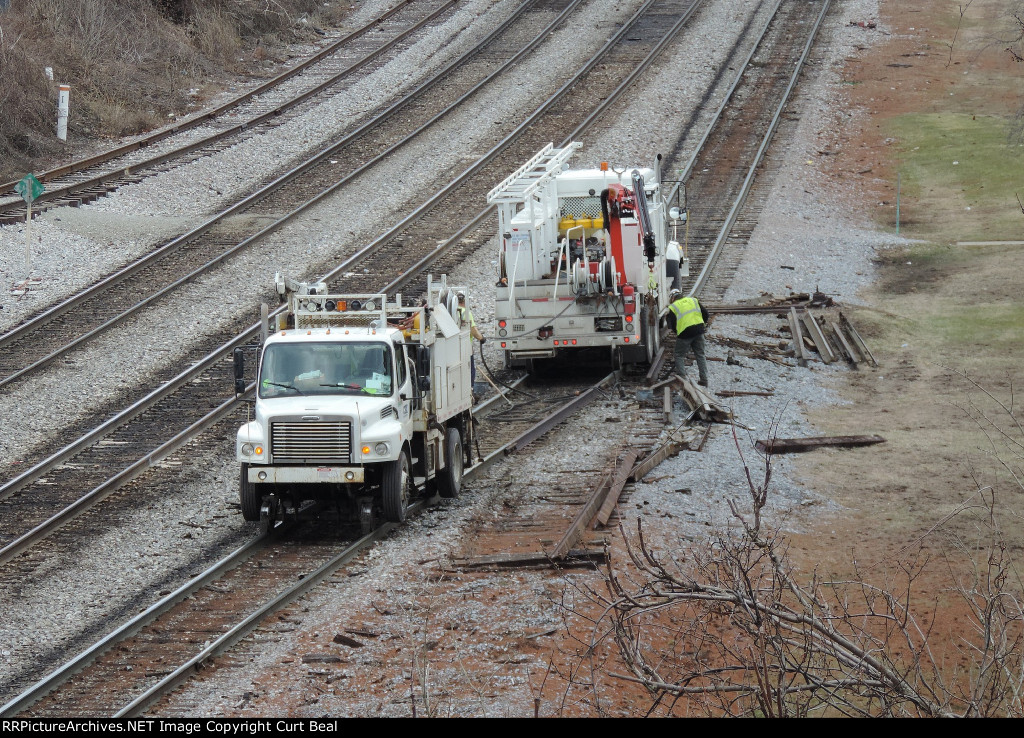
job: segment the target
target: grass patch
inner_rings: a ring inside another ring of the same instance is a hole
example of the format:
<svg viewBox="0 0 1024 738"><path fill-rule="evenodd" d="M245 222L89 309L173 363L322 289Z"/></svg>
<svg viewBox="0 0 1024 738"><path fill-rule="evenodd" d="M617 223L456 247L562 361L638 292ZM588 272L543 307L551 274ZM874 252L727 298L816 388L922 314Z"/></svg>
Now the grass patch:
<svg viewBox="0 0 1024 738"><path fill-rule="evenodd" d="M1024 221L1016 196L1019 191L1024 200L1024 146L1009 140L1007 120L1000 117L947 113L902 115L889 121L887 134L899 141L899 155L896 164L902 180L901 207L901 231L910 237L958 240L994 240L1019 238Z"/></svg>
<svg viewBox="0 0 1024 738"><path fill-rule="evenodd" d="M981 303L974 305L952 305L949 314L937 313L923 319L923 325L934 334L939 343L963 353L981 349L988 353L1003 354L1010 352L1019 357L1024 319L1024 306L1017 304L988 304Z"/></svg>

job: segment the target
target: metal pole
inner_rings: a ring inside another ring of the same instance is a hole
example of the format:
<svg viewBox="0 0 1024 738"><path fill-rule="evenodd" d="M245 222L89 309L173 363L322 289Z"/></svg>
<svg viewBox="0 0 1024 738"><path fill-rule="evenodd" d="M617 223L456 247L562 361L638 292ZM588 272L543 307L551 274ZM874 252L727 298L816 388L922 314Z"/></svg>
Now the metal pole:
<svg viewBox="0 0 1024 738"><path fill-rule="evenodd" d="M26 249L25 253L26 261L26 282L31 277L32 261L31 236L32 212L32 200L28 198L27 203L26 226Z"/></svg>
<svg viewBox="0 0 1024 738"><path fill-rule="evenodd" d="M897 180L897 189L896 212L896 235L899 235L900 227L900 206L901 184L901 175L898 171Z"/></svg>

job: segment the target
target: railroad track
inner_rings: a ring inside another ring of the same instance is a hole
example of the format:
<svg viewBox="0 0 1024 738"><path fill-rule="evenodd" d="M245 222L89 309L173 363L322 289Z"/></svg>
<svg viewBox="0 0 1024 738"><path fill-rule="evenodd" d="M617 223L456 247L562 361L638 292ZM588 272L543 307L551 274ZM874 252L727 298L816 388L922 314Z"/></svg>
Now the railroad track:
<svg viewBox="0 0 1024 738"><path fill-rule="evenodd" d="M36 178L47 184L47 191L33 202L33 217L51 208L87 204L125 185L137 183L146 177L215 153L285 122L301 110L300 106L325 94L334 94L342 82L353 84L358 78L356 73L383 59L385 55L454 8L458 0L403 0L389 10L278 75L249 91L215 107L166 127L135 138L129 143L39 174ZM15 182L0 184L0 225L25 221L26 205L14 191Z"/></svg>
<svg viewBox="0 0 1024 738"><path fill-rule="evenodd" d="M562 500L558 501L558 505L563 506L567 505L571 505L573 504L567 497ZM396 279L410 278L408 274L404 273L396 275ZM534 524L536 528L536 524L537 520L536 516L531 516L530 521L531 519L531 524ZM711 266L709 266L708 270L711 271L714 264L713 260L710 262ZM509 529L514 533L515 526L513 526ZM543 537L538 539L543 541ZM342 271L340 267L338 271ZM548 535L545 532L544 535ZM452 236L455 237L460 237L458 236ZM223 370L223 367L220 368Z"/></svg>
<svg viewBox="0 0 1024 738"><path fill-rule="evenodd" d="M329 513L309 523L284 523L269 534L251 540L86 649L1 707L0 717L120 717L136 715L185 680L207 660L229 648L272 614L327 579L362 551L391 532L397 524L388 523L362 534L357 520L339 526ZM480 409L479 422L487 428L483 458L465 471L469 481L493 462L521 449L571 415L589 397L611 379L607 377L590 386L583 379L510 390L510 394L526 398L513 406L511 416L504 399L497 396ZM410 515L421 511L431 500L422 499L413 504Z"/></svg>
<svg viewBox="0 0 1024 738"><path fill-rule="evenodd" d="M403 146L462 104L539 45L553 28L567 21L583 0L535 0L525 4L466 55L452 63L335 142L281 176L185 233L85 290L50 307L0 335L0 388L27 378L156 303L184 285L217 269L224 261L254 247ZM532 33L532 40L510 57L506 52L511 37L516 38Z"/></svg>
<svg viewBox="0 0 1024 738"><path fill-rule="evenodd" d="M231 325L222 333L208 337L183 358L192 366L175 376L159 377L160 387L85 433L76 441L55 451L0 487L0 510L9 522L0 535L0 564L10 560L75 518L234 410L238 401L231 393L232 383L228 358L233 348L248 345L257 337L259 325ZM432 267L437 256L461 242L466 227L452 231L465 215L466 182L472 182L480 204L494 177L483 172L484 166L518 143L526 131L546 128L557 132L594 122L603 108L613 103L626 85L605 67L601 76L605 85L618 88L599 95L592 85L584 98L573 99L573 109L594 111L574 118L563 113L546 118L554 104L562 103L573 85L568 83L468 170L385 235L353 255L322 277L337 292L394 293ZM658 41L647 45L649 64L695 9L693 3L651 0L581 69L581 76L594 69L617 44L639 31L649 35L657 27ZM629 59L630 79L635 79L645 66ZM487 210L477 212L473 228L485 217ZM349 277L357 266L362 270L357 279ZM426 229L424 214L429 215L432 231ZM583 102L602 101L597 106L583 107ZM676 22L666 25L667 11ZM413 265L396 270L394 264L409 265ZM427 246L417 251L415 242ZM399 270L396 278L384 281ZM414 231L419 237L409 240Z"/></svg>
<svg viewBox="0 0 1024 738"><path fill-rule="evenodd" d="M714 295L704 293L718 260L727 250L732 264L737 262L756 222L756 212L749 210L740 218L755 177L812 47L817 33L829 9L831 0L816 2L780 0L771 19L745 62L728 95L696 151L682 167L669 158L665 170L678 169L683 186L674 197L690 213L683 240L690 263L690 277L683 277L683 292L709 299L720 299L728 280L719 280L719 288Z"/></svg>
<svg viewBox="0 0 1024 738"><path fill-rule="evenodd" d="M717 299L725 292L759 213L768 188L753 189L754 177L776 129L829 4L782 1L745 62L715 120L687 164L678 170L689 199L699 201L700 207L690 209L690 276L683 287L705 299ZM561 554L575 541L584 551L604 542L601 533L587 532L594 490L623 470L616 469L616 459L628 463L627 451L635 451L637 460L653 449L665 428L664 412L659 400L640 404L633 423L622 423L623 446L610 449L603 469L593 467L578 474L559 476L557 486L517 505L512 513L491 521L464 538L462 566L514 567L533 560L544 566L544 559L555 551ZM670 338L647 378L621 384L627 394L674 373ZM670 154L664 170L672 171L676 158ZM614 514L608 524L613 525L617 519Z"/></svg>

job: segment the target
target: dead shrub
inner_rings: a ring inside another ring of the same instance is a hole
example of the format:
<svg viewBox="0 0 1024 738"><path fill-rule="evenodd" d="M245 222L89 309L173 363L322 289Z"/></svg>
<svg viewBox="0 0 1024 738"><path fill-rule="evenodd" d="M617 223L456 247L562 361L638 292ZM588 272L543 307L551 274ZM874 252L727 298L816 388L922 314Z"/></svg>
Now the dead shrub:
<svg viewBox="0 0 1024 738"><path fill-rule="evenodd" d="M240 0L19 0L0 16L0 142L0 180L8 181L24 169L41 171L54 163L52 158L69 150L55 139L57 84L69 84L72 88L68 142L73 146L89 138L140 133L186 112L202 98L202 89L216 87L220 79L246 73L252 57L245 52L258 47L263 49L315 37L312 27L326 11L339 12L314 0L265 0L257 3ZM43 76L43 67L53 67L55 79L52 83Z"/></svg>
<svg viewBox="0 0 1024 738"><path fill-rule="evenodd" d="M748 485L745 502L730 500L733 527L685 550L654 551L639 523L631 541L623 530L629 562L607 568L604 591L583 590L590 606L570 608L593 624L590 638L574 680L581 689L590 690L600 713L599 681L640 684L650 696L649 714L782 717L829 716L1019 717L1024 714L1024 587L1018 561L1000 518L1007 514L1007 502L1024 490L1024 426L1012 399L1002 400L961 373L982 396L969 398L963 408L988 433L988 457L1003 474L998 485L982 485L890 561L869 580L857 563L852 577L838 578L796 572L789 560L785 535L767 527L762 517L771 485L771 457L763 457L764 473L756 482L738 446ZM945 538L941 563L950 574L946 602L921 602L915 585L930 561L922 543ZM945 634L934 627L936 607L954 607L966 623ZM611 643L619 667L602 655Z"/></svg>

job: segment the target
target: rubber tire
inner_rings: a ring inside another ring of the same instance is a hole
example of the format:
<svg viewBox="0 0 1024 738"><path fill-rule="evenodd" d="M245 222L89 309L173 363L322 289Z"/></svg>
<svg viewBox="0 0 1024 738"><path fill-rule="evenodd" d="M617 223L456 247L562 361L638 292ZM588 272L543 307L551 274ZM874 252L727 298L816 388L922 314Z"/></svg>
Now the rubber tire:
<svg viewBox="0 0 1024 738"><path fill-rule="evenodd" d="M464 455L461 435L457 427L449 427L446 432L445 443L445 455L446 465L444 469L440 471L437 478L438 484L438 493L441 497L450 499L457 498L461 491L462 479L464 471Z"/></svg>
<svg viewBox="0 0 1024 738"><path fill-rule="evenodd" d="M646 355L648 366L652 363L660 347L660 327L659 320L656 315L652 326L649 322L649 316L650 308L644 307L641 312L641 324L643 332L643 340L645 345Z"/></svg>
<svg viewBox="0 0 1024 738"><path fill-rule="evenodd" d="M623 354L621 346L612 346L610 350L610 367L611 371L619 371L623 369Z"/></svg>
<svg viewBox="0 0 1024 738"><path fill-rule="evenodd" d="M405 521L407 509L412 497L412 486L413 482L410 462L407 452L403 450L398 459L385 465L382 476L381 491L381 501L384 518L389 522L400 523Z"/></svg>
<svg viewBox="0 0 1024 738"><path fill-rule="evenodd" d="M242 463L241 467L240 478L240 502L243 519L250 522L258 522L261 516L262 498L262 494L258 490L259 485L254 484L248 481L247 474L250 465Z"/></svg>

